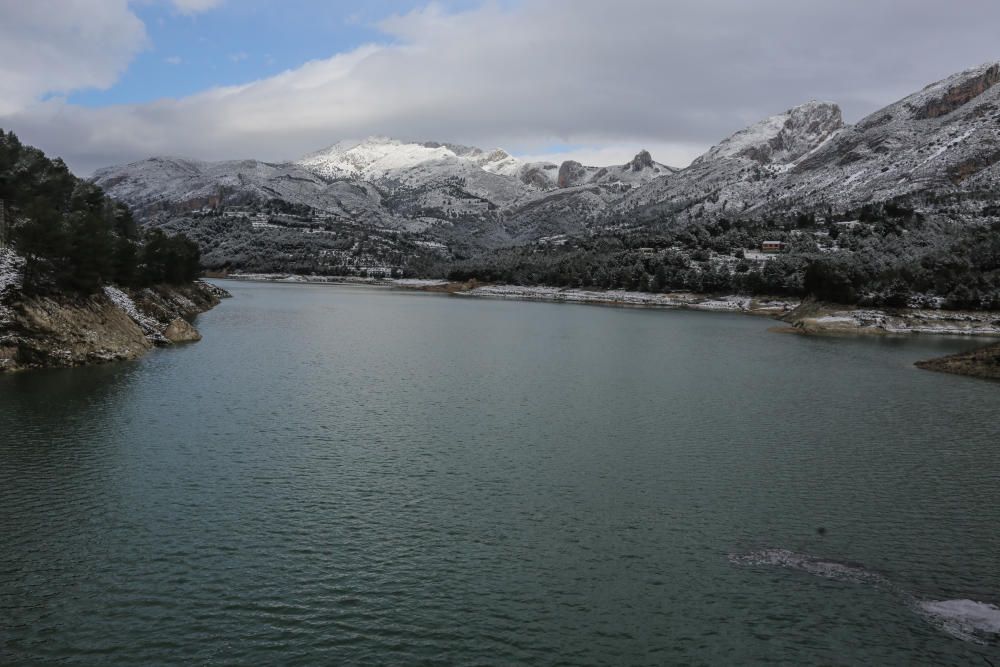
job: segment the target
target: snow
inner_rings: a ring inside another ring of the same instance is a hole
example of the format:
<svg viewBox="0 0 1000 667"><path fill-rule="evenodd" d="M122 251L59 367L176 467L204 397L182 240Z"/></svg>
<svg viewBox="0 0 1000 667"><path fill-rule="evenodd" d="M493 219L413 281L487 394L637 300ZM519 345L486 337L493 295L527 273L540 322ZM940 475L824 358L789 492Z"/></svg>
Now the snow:
<svg viewBox="0 0 1000 667"><path fill-rule="evenodd" d="M790 302L769 301L757 303L751 298L742 296L708 297L701 295L685 293L653 293L618 290L600 291L596 290L566 289L551 287L507 285L488 285L457 293L462 296L582 303L614 304L666 308L671 309L682 308L707 311L740 313L783 312L797 305Z"/></svg>
<svg viewBox="0 0 1000 667"><path fill-rule="evenodd" d="M956 638L976 643L985 644L990 640L987 635L1000 636L1000 607L991 604L965 599L938 601L928 601L917 604L919 611L943 630Z"/></svg>
<svg viewBox="0 0 1000 667"><path fill-rule="evenodd" d="M24 260L9 248L0 248L0 328L12 320L12 314L5 302L8 297L19 289L21 285L21 270Z"/></svg>
<svg viewBox="0 0 1000 667"><path fill-rule="evenodd" d="M958 137L939 147L927 158L918 164L917 167L920 167L936 159L952 148L962 143L967 139L975 132L975 128L968 130Z"/></svg>
<svg viewBox="0 0 1000 667"><path fill-rule="evenodd" d="M446 286L450 283L446 280L426 279L398 279L393 281L396 286L409 288L432 287Z"/></svg>
<svg viewBox="0 0 1000 667"><path fill-rule="evenodd" d="M140 326L147 338L154 341L165 341L162 332L163 327L158 321L141 313L131 298L118 288L111 286L106 286L102 289L106 295L117 307L128 315L134 322Z"/></svg>
<svg viewBox="0 0 1000 667"><path fill-rule="evenodd" d="M846 186L851 184L857 181L867 173L867 169L861 169L853 174L844 181L843 185Z"/></svg>
<svg viewBox="0 0 1000 667"><path fill-rule="evenodd" d="M514 175L521 166L521 162L499 149L487 155L475 148L461 151L445 145L430 146L425 144L403 142L398 140L375 136L360 142L341 142L323 151L309 155L300 160L298 164L326 176L337 177L354 177L372 180L380 179L395 171L411 168L423 163L452 158L463 159L487 171L505 175Z"/></svg>
<svg viewBox="0 0 1000 667"><path fill-rule="evenodd" d="M828 142L841 126L839 109L834 103L811 101L780 114L774 115L735 133L708 151L698 162L737 157L748 151L775 145L779 146L770 161L780 165L790 164ZM802 121L816 119L815 123Z"/></svg>

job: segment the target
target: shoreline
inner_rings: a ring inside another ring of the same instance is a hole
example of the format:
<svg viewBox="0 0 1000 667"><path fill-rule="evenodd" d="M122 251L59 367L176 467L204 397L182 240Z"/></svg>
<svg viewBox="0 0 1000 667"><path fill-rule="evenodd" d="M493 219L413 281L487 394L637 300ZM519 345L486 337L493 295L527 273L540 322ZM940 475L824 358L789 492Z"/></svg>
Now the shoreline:
<svg viewBox="0 0 1000 667"><path fill-rule="evenodd" d="M220 279L298 284L355 285L440 293L466 297L649 308L733 313L772 317L788 326L775 326L774 332L806 335L943 335L969 337L1000 337L1000 311L956 311L913 308L866 308L781 297L701 294L686 292L655 293L620 290L602 290L497 284L481 284L474 280L464 283L431 279L383 279L313 276L289 274L232 274Z"/></svg>
<svg viewBox="0 0 1000 667"><path fill-rule="evenodd" d="M927 360L922 360L915 363L917 367L926 370L996 381L1000 382L1000 342L970 351Z"/></svg>
<svg viewBox="0 0 1000 667"><path fill-rule="evenodd" d="M230 279L260 282L366 286L400 290L429 292L467 298L480 298L625 307L731 313L770 317L785 324L769 328L770 332L811 336L900 336L929 335L971 338L1000 338L1000 311L953 311L911 308L863 308L818 302L768 297L718 296L690 293L655 293L507 285L482 285L473 280L465 283L425 279L345 279L274 274L245 274L226 277ZM970 352L914 362L918 368L984 379L1000 380L1000 344L995 343Z"/></svg>
<svg viewBox="0 0 1000 667"><path fill-rule="evenodd" d="M5 317L0 328L0 374L45 368L60 368L95 365L111 362L138 359L156 347L163 347L201 340L201 335L191 322L197 315L209 311L230 294L218 286L200 280L184 285L159 285L148 288L123 289L109 285L90 295L56 294L16 298L7 304Z"/></svg>

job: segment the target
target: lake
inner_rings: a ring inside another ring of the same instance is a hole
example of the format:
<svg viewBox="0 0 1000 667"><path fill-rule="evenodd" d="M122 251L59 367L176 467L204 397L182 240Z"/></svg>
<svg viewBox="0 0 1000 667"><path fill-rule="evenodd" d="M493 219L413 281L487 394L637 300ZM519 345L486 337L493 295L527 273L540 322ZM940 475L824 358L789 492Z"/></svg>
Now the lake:
<svg viewBox="0 0 1000 667"><path fill-rule="evenodd" d="M650 664L980 664L1000 662L988 604L1000 604L1000 384L916 370L913 361L972 348L982 342L942 338L818 338L770 333L773 321L739 315L488 300L367 288L224 282L235 297L198 319L202 343L155 351L136 363L0 376L0 664Z"/></svg>

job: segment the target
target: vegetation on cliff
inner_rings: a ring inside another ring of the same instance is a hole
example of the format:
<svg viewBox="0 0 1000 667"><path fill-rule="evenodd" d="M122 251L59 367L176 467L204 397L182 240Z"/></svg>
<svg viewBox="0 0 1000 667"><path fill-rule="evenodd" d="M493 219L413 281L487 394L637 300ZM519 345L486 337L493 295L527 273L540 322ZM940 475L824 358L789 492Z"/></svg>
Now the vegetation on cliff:
<svg viewBox="0 0 1000 667"><path fill-rule="evenodd" d="M193 280L200 274L200 252L197 245L181 235L169 236L156 229L142 234L127 206L111 200L97 185L75 177L61 160L47 158L42 151L22 144L14 134L0 130L0 198L6 223L0 242L9 243L23 259L21 289L27 293L71 292L90 295L110 283L131 287L141 287L156 284L183 284Z"/></svg>

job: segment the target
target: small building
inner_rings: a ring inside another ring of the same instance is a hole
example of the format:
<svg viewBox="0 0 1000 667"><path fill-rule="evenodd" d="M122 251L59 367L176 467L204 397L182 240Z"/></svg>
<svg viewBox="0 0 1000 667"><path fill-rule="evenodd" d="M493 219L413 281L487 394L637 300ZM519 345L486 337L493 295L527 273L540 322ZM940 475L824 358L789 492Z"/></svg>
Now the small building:
<svg viewBox="0 0 1000 667"><path fill-rule="evenodd" d="M784 249L785 243L778 241L763 241L761 245L761 252L770 254L779 253Z"/></svg>

